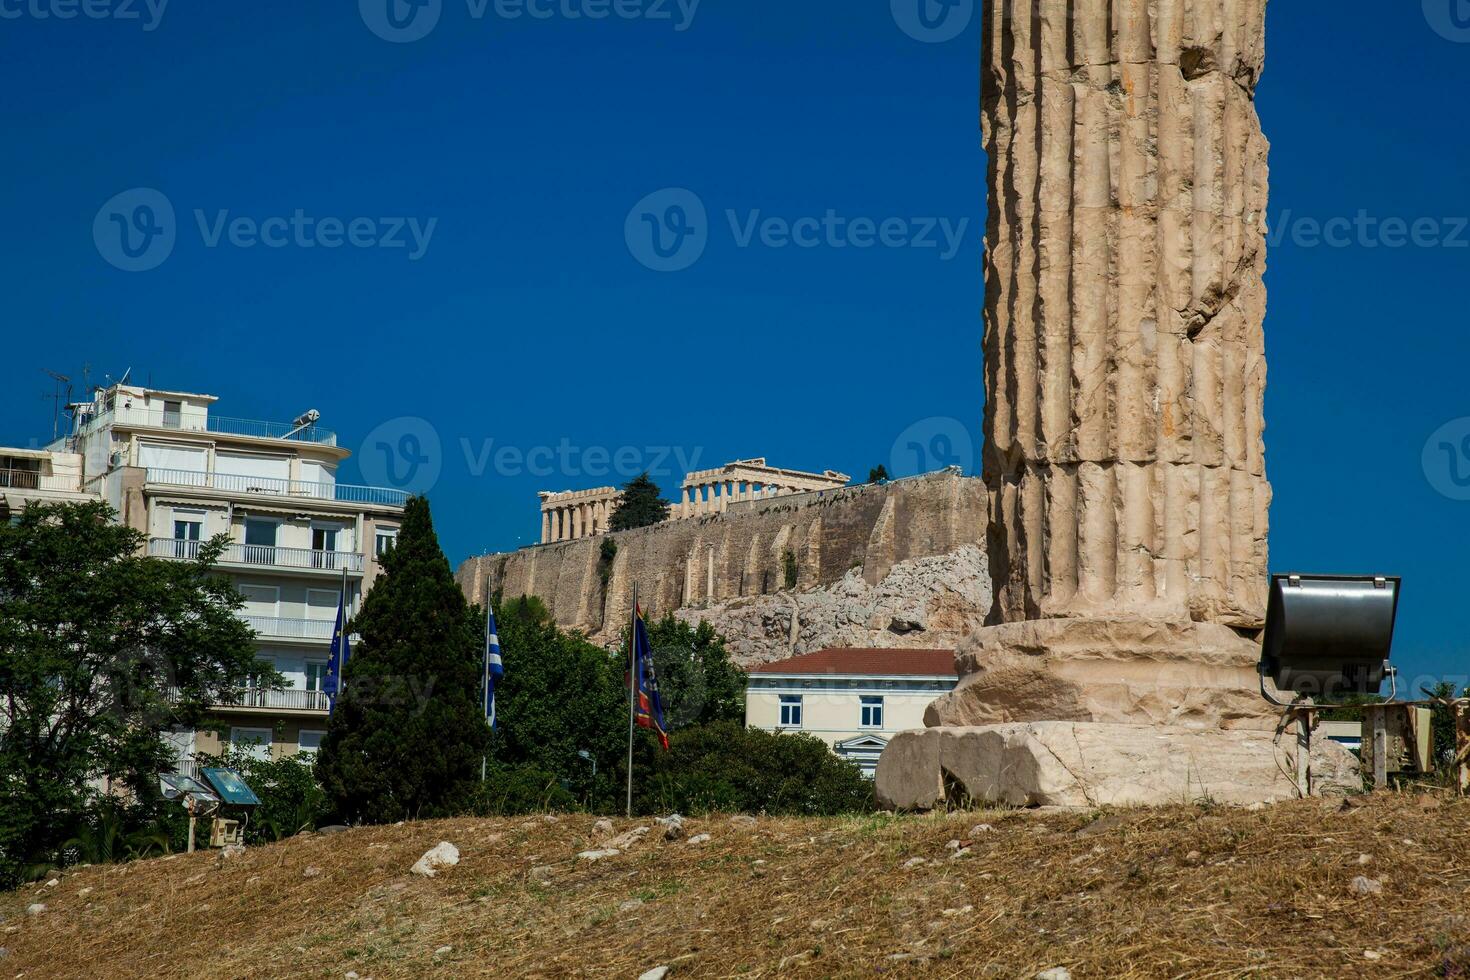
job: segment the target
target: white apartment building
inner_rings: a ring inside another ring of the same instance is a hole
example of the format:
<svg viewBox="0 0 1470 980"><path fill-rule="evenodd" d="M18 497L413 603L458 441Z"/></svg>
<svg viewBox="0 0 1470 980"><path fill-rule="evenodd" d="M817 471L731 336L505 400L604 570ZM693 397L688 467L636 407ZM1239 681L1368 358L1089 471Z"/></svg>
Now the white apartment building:
<svg viewBox="0 0 1470 980"><path fill-rule="evenodd" d="M247 600L241 615L257 634L260 654L286 678L284 690L239 690L237 704L216 709L231 742L275 757L316 750L326 729L327 703L321 688L340 597L344 590L349 614L356 610L379 570L378 557L396 539L406 492L337 482L337 467L351 452L337 445L335 433L317 425L314 410L290 423L234 418L216 411L214 396L117 384L97 391L92 402L75 406L73 433L48 447L53 469L80 460L78 494L99 496L118 511L122 522L147 534L147 553L163 559L193 560L202 542L222 533L230 542L217 567L228 575ZM221 742L213 731L177 733L180 769L189 770L194 752L218 752Z"/></svg>
<svg viewBox="0 0 1470 980"><path fill-rule="evenodd" d="M52 502L97 499L97 493L83 489L82 457L77 453L53 451L49 449L31 449L0 447L0 521L10 520L31 501Z"/></svg>
<svg viewBox="0 0 1470 980"><path fill-rule="evenodd" d="M746 704L746 726L773 731L807 732L830 745L835 753L856 762L867 776L873 777L879 757L893 735L905 730L924 727L923 711L934 699L957 686L953 650L837 648L827 649L751 668L748 673Z"/></svg>

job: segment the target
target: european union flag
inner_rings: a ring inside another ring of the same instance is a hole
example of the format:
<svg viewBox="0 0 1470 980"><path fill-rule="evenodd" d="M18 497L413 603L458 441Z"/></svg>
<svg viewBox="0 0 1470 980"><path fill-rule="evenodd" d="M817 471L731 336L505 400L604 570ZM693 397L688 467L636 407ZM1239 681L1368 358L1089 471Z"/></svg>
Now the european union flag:
<svg viewBox="0 0 1470 980"><path fill-rule="evenodd" d="M341 689L341 677L350 656L350 639L347 632L347 616L345 606L346 590L345 585L339 597L339 606L325 674L322 684L322 692L328 699L329 714L334 710L335 700Z"/></svg>

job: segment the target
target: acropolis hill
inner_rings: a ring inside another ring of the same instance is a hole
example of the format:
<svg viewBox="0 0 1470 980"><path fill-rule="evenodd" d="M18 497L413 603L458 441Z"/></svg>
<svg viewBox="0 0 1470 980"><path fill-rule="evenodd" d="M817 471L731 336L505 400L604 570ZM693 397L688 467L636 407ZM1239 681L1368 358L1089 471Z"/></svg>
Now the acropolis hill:
<svg viewBox="0 0 1470 980"><path fill-rule="evenodd" d="M656 616L670 612L693 623L706 618L729 639L733 655L748 665L835 645L926 648L952 646L983 623L992 603L984 547L987 499L983 481L944 471L889 483L821 490L772 498L731 501L723 512L690 517L636 530L585 537L466 560L457 577L471 601L483 601L491 594L539 596L560 626L585 632L595 642L612 642L630 614L633 584L638 583L641 603ZM602 565L603 542L610 539L618 546L609 568Z"/></svg>

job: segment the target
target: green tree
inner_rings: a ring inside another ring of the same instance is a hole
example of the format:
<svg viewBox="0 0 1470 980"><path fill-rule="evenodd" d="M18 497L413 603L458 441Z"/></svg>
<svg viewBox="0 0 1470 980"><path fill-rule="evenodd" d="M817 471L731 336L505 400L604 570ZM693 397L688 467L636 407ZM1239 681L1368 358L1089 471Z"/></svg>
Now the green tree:
<svg viewBox="0 0 1470 980"><path fill-rule="evenodd" d="M868 483L876 483L888 480L889 476L884 465L880 463L877 467L871 468L868 477Z"/></svg>
<svg viewBox="0 0 1470 980"><path fill-rule="evenodd" d="M343 673L344 685L316 762L316 774L338 817L352 821L382 822L446 813L475 788L489 737L482 707L483 622L465 601L436 538L427 499L418 496L407 501L396 546L384 556L383 572L351 625L361 636Z"/></svg>
<svg viewBox="0 0 1470 980"><path fill-rule="evenodd" d="M264 844L292 836L303 830L315 829L329 814L329 801L315 778L313 757L303 754L273 759L230 748L223 755L207 759L205 763L235 770L261 801L246 828L247 844Z"/></svg>
<svg viewBox="0 0 1470 980"><path fill-rule="evenodd" d="M105 776L124 785L143 808L158 801L157 773L169 769L171 755L160 734L171 727L197 727L208 705L229 700L242 680L278 684L277 674L255 656L252 631L236 615L243 600L228 582L209 571L225 544L218 538L200 548L197 559L187 562L142 556L146 535L115 523L115 513L102 502L28 505L14 524L0 524L0 806L0 886L14 883L28 860L56 860L66 839L98 834L101 821L88 812L98 802L89 782Z"/></svg>
<svg viewBox="0 0 1470 980"><path fill-rule="evenodd" d="M670 503L660 498L660 489L645 472L624 485L621 497L608 525L612 531L623 531L656 524L667 519Z"/></svg>
<svg viewBox="0 0 1470 980"><path fill-rule="evenodd" d="M644 812L763 812L775 815L830 815L867 812L874 808L872 785L853 762L836 757L825 743L807 734L773 733L724 721L679 732L671 740L671 751L654 759L650 777L639 785L639 808Z"/></svg>
<svg viewBox="0 0 1470 980"><path fill-rule="evenodd" d="M668 614L661 620L650 624L649 631L666 723L670 731L721 721L744 722L746 673L731 661L723 639L706 620L695 627Z"/></svg>

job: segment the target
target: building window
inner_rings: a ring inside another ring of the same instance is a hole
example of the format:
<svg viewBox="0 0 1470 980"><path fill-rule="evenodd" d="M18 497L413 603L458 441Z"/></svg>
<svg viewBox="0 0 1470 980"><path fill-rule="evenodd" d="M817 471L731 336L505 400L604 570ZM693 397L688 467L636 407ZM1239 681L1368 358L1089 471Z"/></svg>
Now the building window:
<svg viewBox="0 0 1470 980"><path fill-rule="evenodd" d="M197 556L205 516L203 511L190 511L174 509L173 514L173 557L193 559Z"/></svg>
<svg viewBox="0 0 1470 980"><path fill-rule="evenodd" d="M860 727L867 728L883 728L883 696L860 696Z"/></svg>
<svg viewBox="0 0 1470 980"><path fill-rule="evenodd" d="M398 535L398 528L379 527L376 532L375 539L375 558L381 559L387 551L395 546Z"/></svg>
<svg viewBox="0 0 1470 980"><path fill-rule="evenodd" d="M271 564L274 560L278 524L271 520L247 518L244 523L244 560L253 563Z"/></svg>
<svg viewBox="0 0 1470 980"><path fill-rule="evenodd" d="M780 727L800 728L802 724L802 695L780 695Z"/></svg>
<svg viewBox="0 0 1470 980"><path fill-rule="evenodd" d="M333 527L313 526L312 531L312 556L313 566L319 568L337 568L337 549L338 529Z"/></svg>
<svg viewBox="0 0 1470 980"><path fill-rule="evenodd" d="M271 758L271 733L270 729L236 728L232 727L230 733L230 744L232 749L246 754L255 759L267 761Z"/></svg>
<svg viewBox="0 0 1470 980"><path fill-rule="evenodd" d="M306 690L314 692L322 692L327 665L326 661L307 661L305 665Z"/></svg>
<svg viewBox="0 0 1470 980"><path fill-rule="evenodd" d="M325 732L318 730L303 730L298 731L298 752L305 754L315 754L319 749Z"/></svg>

